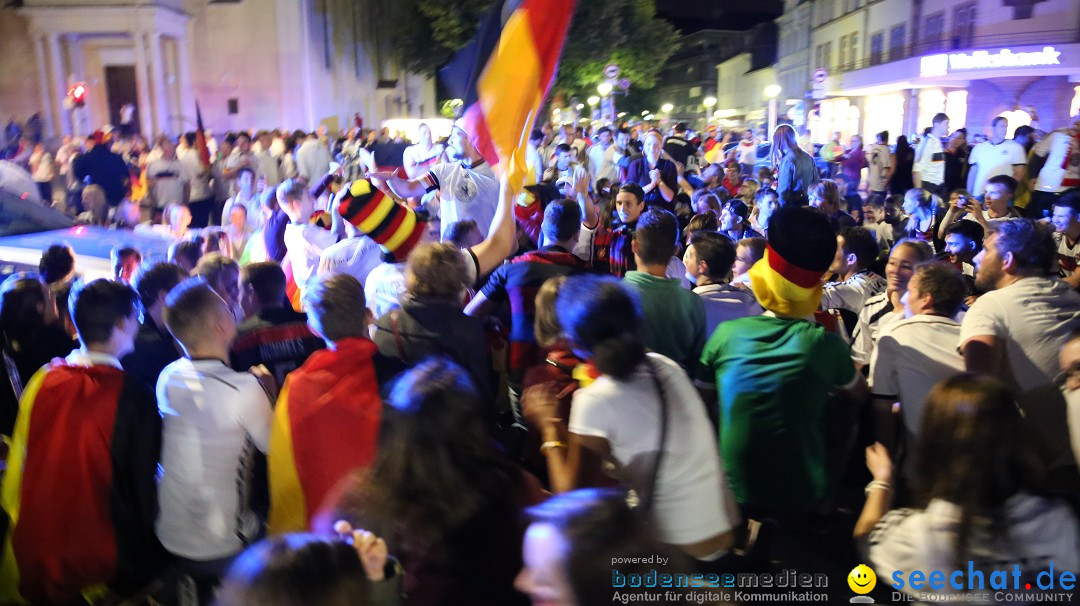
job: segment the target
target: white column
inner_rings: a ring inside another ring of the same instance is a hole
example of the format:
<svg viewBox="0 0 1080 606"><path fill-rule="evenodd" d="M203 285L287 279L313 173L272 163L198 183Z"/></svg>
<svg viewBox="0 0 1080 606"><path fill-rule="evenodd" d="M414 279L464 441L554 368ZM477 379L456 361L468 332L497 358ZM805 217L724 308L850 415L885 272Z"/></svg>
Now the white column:
<svg viewBox="0 0 1080 606"><path fill-rule="evenodd" d="M50 138L58 135L57 119L53 112L53 97L48 70L43 36L34 33L35 53L38 65L40 91L42 98L42 105L44 112L44 120L46 132ZM65 110L61 106L58 113L62 114ZM58 103L60 99L55 99Z"/></svg>
<svg viewBox="0 0 1080 606"><path fill-rule="evenodd" d="M53 90L52 95L52 99L59 102L63 98L66 93L66 78L59 40L59 34L54 32L46 34L46 39L49 49L50 60L52 73L50 80ZM67 113L61 109L60 116L60 122L61 128L64 134L71 134L71 124L67 117Z"/></svg>
<svg viewBox="0 0 1080 606"><path fill-rule="evenodd" d="M161 43L162 45L162 36L156 32L146 34L150 48L151 60L151 68L150 81L154 100L153 104L155 132L166 132L169 127L169 104L165 92L165 87Z"/></svg>
<svg viewBox="0 0 1080 606"><path fill-rule="evenodd" d="M142 134L150 139L154 134L153 124L151 120L151 102L148 81L147 64L143 42L144 38L143 32L138 31L132 36L136 58L136 79L138 103L138 111Z"/></svg>
<svg viewBox="0 0 1080 606"><path fill-rule="evenodd" d="M190 68L190 59L189 38L184 35L176 39L177 58L179 77L178 83L180 104L176 113L182 116L176 120L179 127L179 134L185 130L188 124L184 121L189 118L193 131L195 122L194 101L194 91L192 87Z"/></svg>
<svg viewBox="0 0 1080 606"><path fill-rule="evenodd" d="M79 82L87 83L88 89L84 108L75 111L71 114L73 131L75 135L87 135L93 130L90 126L94 112L95 104L100 103L107 113L107 102L91 93L85 69L80 35L74 34L65 35L65 43L70 76L68 84Z"/></svg>

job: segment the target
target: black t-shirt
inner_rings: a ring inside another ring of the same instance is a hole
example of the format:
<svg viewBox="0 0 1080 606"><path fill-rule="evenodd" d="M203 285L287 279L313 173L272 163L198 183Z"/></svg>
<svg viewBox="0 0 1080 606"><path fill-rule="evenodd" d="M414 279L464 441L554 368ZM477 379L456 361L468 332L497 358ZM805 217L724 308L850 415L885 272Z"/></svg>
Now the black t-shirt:
<svg viewBox="0 0 1080 606"><path fill-rule="evenodd" d="M686 164L689 157L696 152L696 146L688 140L678 136L670 136L665 139L663 146L664 151L676 162Z"/></svg>

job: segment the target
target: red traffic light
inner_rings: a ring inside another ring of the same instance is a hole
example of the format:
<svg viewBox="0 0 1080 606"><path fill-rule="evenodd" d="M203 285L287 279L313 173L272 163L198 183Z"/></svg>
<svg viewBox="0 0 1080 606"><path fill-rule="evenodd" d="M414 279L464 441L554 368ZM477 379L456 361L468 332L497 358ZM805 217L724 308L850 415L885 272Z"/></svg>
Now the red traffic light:
<svg viewBox="0 0 1080 606"><path fill-rule="evenodd" d="M76 107L83 107L85 103L86 89L84 85L80 83L71 86L68 92L68 96Z"/></svg>

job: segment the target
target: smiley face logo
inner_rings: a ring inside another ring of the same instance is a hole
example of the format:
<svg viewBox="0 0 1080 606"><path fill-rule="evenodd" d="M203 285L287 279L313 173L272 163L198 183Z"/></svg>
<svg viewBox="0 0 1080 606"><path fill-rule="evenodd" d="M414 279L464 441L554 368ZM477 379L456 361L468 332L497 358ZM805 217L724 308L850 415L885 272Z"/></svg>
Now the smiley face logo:
<svg viewBox="0 0 1080 606"><path fill-rule="evenodd" d="M851 590L858 595L866 594L873 590L876 584L876 574L870 567L860 564L849 573L848 578L848 583Z"/></svg>

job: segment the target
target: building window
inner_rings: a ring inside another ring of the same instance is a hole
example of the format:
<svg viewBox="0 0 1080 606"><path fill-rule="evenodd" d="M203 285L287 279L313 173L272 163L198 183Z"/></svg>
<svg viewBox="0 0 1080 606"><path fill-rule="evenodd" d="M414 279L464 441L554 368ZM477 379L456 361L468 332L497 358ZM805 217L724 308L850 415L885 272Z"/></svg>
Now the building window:
<svg viewBox="0 0 1080 606"><path fill-rule="evenodd" d="M832 71L831 54L831 42L825 42L823 48L822 66L828 71Z"/></svg>
<svg viewBox="0 0 1080 606"><path fill-rule="evenodd" d="M858 68L858 62L859 56L858 51L859 35L857 31L849 35L849 68L854 69Z"/></svg>
<svg viewBox="0 0 1080 606"><path fill-rule="evenodd" d="M944 11L931 15L926 18L923 38L923 52L938 51L944 48L943 41L945 18Z"/></svg>
<svg viewBox="0 0 1080 606"><path fill-rule="evenodd" d="M971 48L974 36L976 13L976 4L974 2L959 6L954 9L954 19L953 24L951 49Z"/></svg>
<svg viewBox="0 0 1080 606"><path fill-rule="evenodd" d="M895 61L901 59L905 56L906 34L906 25L902 24L893 27L890 31L889 52L889 61Z"/></svg>
<svg viewBox="0 0 1080 606"><path fill-rule="evenodd" d="M870 60L870 65L878 65L883 62L884 42L884 32L878 32L873 35L871 39Z"/></svg>
<svg viewBox="0 0 1080 606"><path fill-rule="evenodd" d="M823 57L823 44L816 45L815 54L815 68L824 68Z"/></svg>
<svg viewBox="0 0 1080 606"><path fill-rule="evenodd" d="M839 42L838 71L846 71L847 48L848 36L841 36Z"/></svg>

